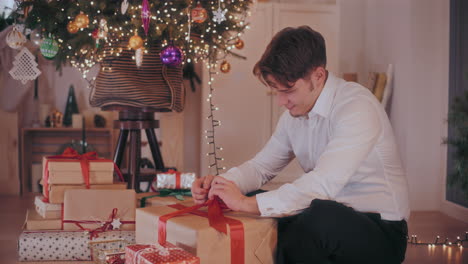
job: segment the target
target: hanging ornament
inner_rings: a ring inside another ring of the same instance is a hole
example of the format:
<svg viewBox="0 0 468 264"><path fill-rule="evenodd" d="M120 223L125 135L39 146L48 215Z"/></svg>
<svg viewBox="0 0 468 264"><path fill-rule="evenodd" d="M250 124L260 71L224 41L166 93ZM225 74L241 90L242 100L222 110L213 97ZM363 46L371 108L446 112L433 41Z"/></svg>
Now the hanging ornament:
<svg viewBox="0 0 468 264"><path fill-rule="evenodd" d="M77 15L74 20L75 23L78 28L87 28L89 23L89 19L87 15L81 12Z"/></svg>
<svg viewBox="0 0 468 264"><path fill-rule="evenodd" d="M33 31L32 31L30 35L30 39L35 45L40 46L40 45L42 41L41 34L37 31L39 30L35 30Z"/></svg>
<svg viewBox="0 0 468 264"><path fill-rule="evenodd" d="M224 21L226 20L225 15L227 11L228 10L222 10L221 7L221 0L218 0L218 9L215 11L213 11L213 21L219 24Z"/></svg>
<svg viewBox="0 0 468 264"><path fill-rule="evenodd" d="M128 8L129 4L127 0L123 0L121 6L121 13L124 15L126 12Z"/></svg>
<svg viewBox="0 0 468 264"><path fill-rule="evenodd" d="M141 67L141 66L143 62L143 50L144 49L140 48L135 51L135 57L136 65L138 68Z"/></svg>
<svg viewBox="0 0 468 264"><path fill-rule="evenodd" d="M13 68L9 72L13 79L21 81L24 84L30 80L36 79L42 72L37 68L38 64L35 60L35 56L24 46L19 53L15 56L15 60L13 62Z"/></svg>
<svg viewBox="0 0 468 264"><path fill-rule="evenodd" d="M136 50L140 49L143 45L143 41L141 37L137 35L133 35L129 40L129 47L135 50Z"/></svg>
<svg viewBox="0 0 468 264"><path fill-rule="evenodd" d="M172 44L171 44L162 49L162 50L160 54L160 57L163 64L170 67L175 67L181 64L183 60L183 55L182 50L178 47Z"/></svg>
<svg viewBox="0 0 468 264"><path fill-rule="evenodd" d="M99 28L97 28L93 30L92 35L93 39L99 39Z"/></svg>
<svg viewBox="0 0 468 264"><path fill-rule="evenodd" d="M142 9L141 14L143 27L146 35L148 34L150 20L151 16L149 8L148 0L143 0L142 5Z"/></svg>
<svg viewBox="0 0 468 264"><path fill-rule="evenodd" d="M226 73L230 72L231 67L230 63L225 60L221 63L220 68L221 72Z"/></svg>
<svg viewBox="0 0 468 264"><path fill-rule="evenodd" d="M213 11L213 21L219 24L227 19L225 17L226 11L227 10L222 10L219 6L218 9L215 11Z"/></svg>
<svg viewBox="0 0 468 264"><path fill-rule="evenodd" d="M79 28L74 21L70 21L67 25L67 31L72 34L74 34L78 32Z"/></svg>
<svg viewBox="0 0 468 264"><path fill-rule="evenodd" d="M56 40L49 35L49 37L44 39L42 42L42 44L40 46L40 50L43 56L48 59L52 59L56 56L57 52L58 54L59 46Z"/></svg>
<svg viewBox="0 0 468 264"><path fill-rule="evenodd" d="M244 41L242 39L238 38L237 39L235 43L235 47L240 50L244 47Z"/></svg>
<svg viewBox="0 0 468 264"><path fill-rule="evenodd" d="M107 36L108 31L107 22L103 17L100 21L99 26L98 37L101 39L105 39Z"/></svg>
<svg viewBox="0 0 468 264"><path fill-rule="evenodd" d="M207 19L208 15L206 9L201 6L200 2L198 2L196 7L192 9L191 14L193 21L197 23L202 23Z"/></svg>
<svg viewBox="0 0 468 264"><path fill-rule="evenodd" d="M9 32L6 38L6 42L8 45L10 47L14 49L18 49L22 47L26 42L27 41L25 36L24 35L19 29L16 25L15 25L12 30L12 31Z"/></svg>

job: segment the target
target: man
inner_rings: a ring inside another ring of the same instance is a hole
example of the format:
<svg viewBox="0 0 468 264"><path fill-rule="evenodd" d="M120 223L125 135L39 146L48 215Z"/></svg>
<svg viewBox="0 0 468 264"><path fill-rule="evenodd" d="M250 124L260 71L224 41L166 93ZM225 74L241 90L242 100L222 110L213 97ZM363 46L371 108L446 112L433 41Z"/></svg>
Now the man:
<svg viewBox="0 0 468 264"><path fill-rule="evenodd" d="M407 184L390 123L382 106L368 90L358 84L344 81L326 70L326 55L325 42L321 34L306 26L295 28L286 28L275 35L259 62L254 66L254 74L264 83L276 91L278 103L288 109L281 117L274 133L264 148L252 159L220 176L206 176L194 182L192 189L194 200L199 204L218 195L231 210L247 212L267 217L278 217L278 234L277 263L399 263L403 261L406 249L407 226L405 221L409 216ZM243 195L258 189L277 175L295 156L305 173L296 180L272 191L260 193L250 197Z"/></svg>

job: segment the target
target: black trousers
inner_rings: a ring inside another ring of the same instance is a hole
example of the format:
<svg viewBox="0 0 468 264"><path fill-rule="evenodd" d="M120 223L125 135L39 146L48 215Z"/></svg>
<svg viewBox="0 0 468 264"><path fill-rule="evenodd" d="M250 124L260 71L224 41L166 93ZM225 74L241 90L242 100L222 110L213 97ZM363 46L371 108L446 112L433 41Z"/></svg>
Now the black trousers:
<svg viewBox="0 0 468 264"><path fill-rule="evenodd" d="M374 213L362 213L335 201L314 199L309 207L300 214L278 219L278 227L277 264L310 263L316 264L327 263L357 263L361 264L370 263L388 264L401 263L404 259L407 240L407 226L406 221L386 221L381 219L380 214Z"/></svg>

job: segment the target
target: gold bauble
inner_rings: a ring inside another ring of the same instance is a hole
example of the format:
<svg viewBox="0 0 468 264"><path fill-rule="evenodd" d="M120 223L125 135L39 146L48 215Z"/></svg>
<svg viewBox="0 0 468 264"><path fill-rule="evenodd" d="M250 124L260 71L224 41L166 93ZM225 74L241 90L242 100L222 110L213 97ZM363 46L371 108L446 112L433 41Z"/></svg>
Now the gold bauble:
<svg viewBox="0 0 468 264"><path fill-rule="evenodd" d="M74 21L70 21L67 26L67 29L69 33L74 34L78 32L79 28L75 23Z"/></svg>
<svg viewBox="0 0 468 264"><path fill-rule="evenodd" d="M244 47L244 41L242 39L238 38L237 39L235 45L236 48L240 50L241 49Z"/></svg>
<svg viewBox="0 0 468 264"><path fill-rule="evenodd" d="M141 37L137 35L133 35L129 40L129 47L135 50L137 50L143 46L143 41Z"/></svg>
<svg viewBox="0 0 468 264"><path fill-rule="evenodd" d="M87 28L89 23L89 19L87 15L83 13L81 13L76 16L74 21L76 25L80 28Z"/></svg>
<svg viewBox="0 0 468 264"><path fill-rule="evenodd" d="M231 65L226 60L222 62L220 66L220 68L221 72L226 73L228 73L230 71L231 67Z"/></svg>

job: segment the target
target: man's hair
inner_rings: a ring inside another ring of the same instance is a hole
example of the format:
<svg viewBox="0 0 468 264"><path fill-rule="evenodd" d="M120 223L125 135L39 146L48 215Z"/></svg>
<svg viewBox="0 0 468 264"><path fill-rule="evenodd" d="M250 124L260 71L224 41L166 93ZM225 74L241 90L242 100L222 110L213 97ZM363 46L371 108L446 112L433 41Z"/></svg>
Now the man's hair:
<svg viewBox="0 0 468 264"><path fill-rule="evenodd" d="M299 79L304 77L317 67L321 66L326 67L326 50L324 38L320 33L307 26L301 26L296 28L289 27L285 28L276 34L270 42L261 58L256 64L253 69L254 75L258 77L262 83L266 84L266 78L269 74L278 82L282 85L289 88Z"/></svg>

